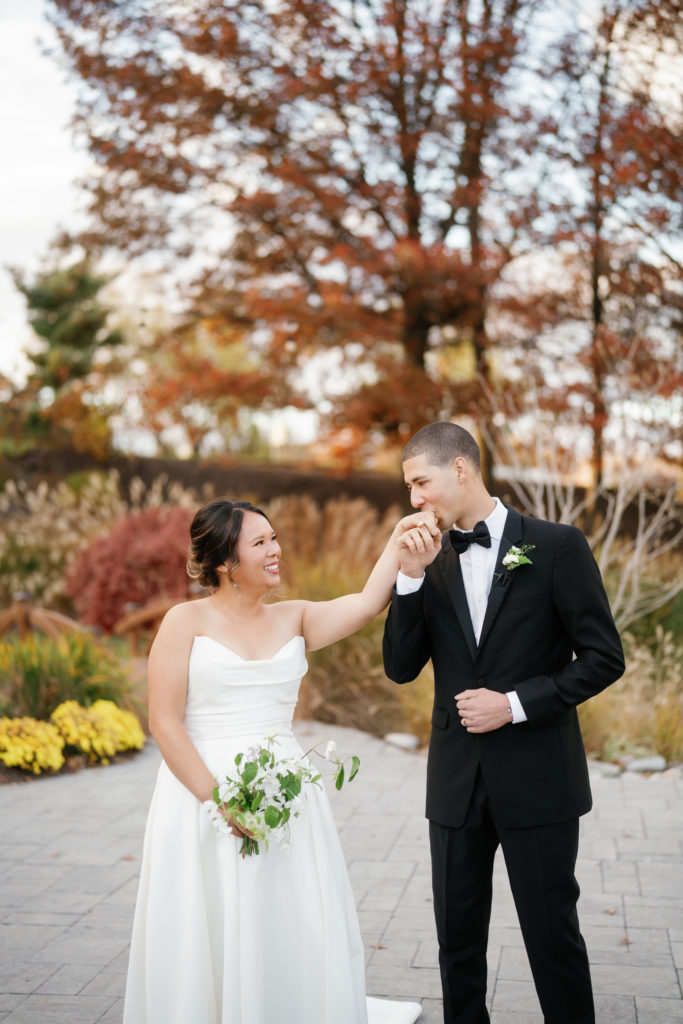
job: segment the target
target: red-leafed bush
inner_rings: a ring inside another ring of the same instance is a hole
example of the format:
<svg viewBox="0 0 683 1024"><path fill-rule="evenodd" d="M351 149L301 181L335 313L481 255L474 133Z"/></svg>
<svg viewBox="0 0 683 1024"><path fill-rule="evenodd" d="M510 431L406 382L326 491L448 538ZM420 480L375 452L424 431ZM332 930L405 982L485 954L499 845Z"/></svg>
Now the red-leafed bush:
<svg viewBox="0 0 683 1024"><path fill-rule="evenodd" d="M166 508L152 507L140 511L132 512L119 521L108 535L96 539L78 555L70 567L65 589L82 621L110 631L131 604L142 606L159 595L186 597L190 583L185 570L189 543L189 529L193 513L185 508Z"/></svg>

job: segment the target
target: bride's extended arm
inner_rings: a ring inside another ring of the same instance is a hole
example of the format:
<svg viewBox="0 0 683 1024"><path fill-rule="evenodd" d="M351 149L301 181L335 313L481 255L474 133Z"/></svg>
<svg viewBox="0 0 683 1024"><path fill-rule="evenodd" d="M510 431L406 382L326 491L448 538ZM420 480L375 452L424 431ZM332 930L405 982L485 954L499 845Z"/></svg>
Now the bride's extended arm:
<svg viewBox="0 0 683 1024"><path fill-rule="evenodd" d="M183 724L187 691L189 658L193 637L181 606L176 606L166 613L150 651L148 670L149 728L168 767L184 786L201 802L211 799L215 781L191 740Z"/></svg>
<svg viewBox="0 0 683 1024"><path fill-rule="evenodd" d="M417 542L427 545L440 544L440 534L433 513L423 513L412 514L399 521L361 592L347 595L325 602L303 601L302 629L307 648L312 651L326 646L353 633L367 623L387 605L395 582L399 566L398 542L401 536L409 530Z"/></svg>

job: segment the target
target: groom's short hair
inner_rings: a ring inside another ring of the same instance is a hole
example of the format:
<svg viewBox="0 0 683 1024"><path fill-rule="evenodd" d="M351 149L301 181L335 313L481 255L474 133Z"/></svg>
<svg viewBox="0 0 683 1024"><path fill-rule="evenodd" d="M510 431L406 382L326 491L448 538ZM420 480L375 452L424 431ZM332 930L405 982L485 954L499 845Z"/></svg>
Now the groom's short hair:
<svg viewBox="0 0 683 1024"><path fill-rule="evenodd" d="M481 471L481 458L479 446L473 436L464 428L449 421L438 421L429 424L422 428L412 437L403 450L402 461L425 454L432 464L440 466L450 465L458 457L465 458Z"/></svg>

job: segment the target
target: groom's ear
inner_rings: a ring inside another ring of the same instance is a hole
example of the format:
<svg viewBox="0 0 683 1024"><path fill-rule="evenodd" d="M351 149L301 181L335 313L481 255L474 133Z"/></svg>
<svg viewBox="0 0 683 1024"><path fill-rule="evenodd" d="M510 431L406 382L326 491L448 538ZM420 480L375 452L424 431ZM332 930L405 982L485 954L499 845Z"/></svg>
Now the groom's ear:
<svg viewBox="0 0 683 1024"><path fill-rule="evenodd" d="M453 461L451 467L457 478L459 483L463 483L467 479L471 472L466 459L461 456L457 456Z"/></svg>

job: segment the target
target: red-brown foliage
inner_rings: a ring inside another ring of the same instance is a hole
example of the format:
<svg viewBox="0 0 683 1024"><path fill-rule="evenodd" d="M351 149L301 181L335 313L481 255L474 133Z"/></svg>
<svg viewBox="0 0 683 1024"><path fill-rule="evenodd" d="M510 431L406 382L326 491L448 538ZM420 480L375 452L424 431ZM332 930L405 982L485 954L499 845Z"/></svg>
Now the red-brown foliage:
<svg viewBox="0 0 683 1024"><path fill-rule="evenodd" d="M189 581L185 570L192 513L186 508L161 509L154 507L132 513L121 519L107 536L97 538L77 557L70 567L66 589L82 621L110 632L130 604L143 605L158 595L187 596Z"/></svg>
<svg viewBox="0 0 683 1024"><path fill-rule="evenodd" d="M680 120L674 70L683 46L679 0L595 0L588 18L581 4L548 4L530 0L466 0L432 4L419 0L248 0L170 4L157 0L50 0L48 7L68 66L83 84L74 125L98 166L87 179L90 222L78 240L89 253L114 248L134 257L155 252L177 266L204 268L186 290L188 325L163 338L140 381L140 403L149 426L158 431L179 422L196 452L217 424L233 424L242 409L314 403L318 389L327 395L331 432L385 434L394 445L429 419L469 413L483 425L493 417L485 396L499 383L536 376L558 406L574 401L592 438L595 479L600 480L605 442L626 408L660 409L659 422L675 419L660 398L680 343L681 263L672 243L680 233ZM635 377L636 353L657 369L646 389L624 389L621 371ZM613 360L603 346L607 335L618 337L628 359ZM312 387L306 365L321 379Z"/></svg>
<svg viewBox="0 0 683 1024"><path fill-rule="evenodd" d="M395 375L421 376L430 395L429 417L453 413L453 398L444 382L432 389L426 360L431 350L454 344L455 336L475 350L473 364L486 378L488 292L515 251L524 251L536 209L529 185L502 173L523 163L537 135L513 77L525 63L523 37L535 6L533 0L493 0L434 5L402 0L348 6L333 0L264 0L172 5L157 2L93 4L85 0L53 0L49 7L67 63L86 85L75 120L101 172L89 180L91 224L80 240L89 249L114 246L133 256L154 250L185 261L196 251L205 270L192 286L190 308L203 329L212 320L261 361L223 376L200 352L185 370L170 339L166 371L146 378L160 383L148 403L152 418L192 420L191 399L206 404L225 421L236 407L306 403L310 399L300 369L321 350L335 349L350 385L357 365L390 396ZM413 431L425 418L401 387L397 406L363 426L397 422ZM360 389L355 406L374 405L375 396ZM188 435L202 430L206 416L200 409L199 424L189 422ZM343 420L346 396L333 401ZM514 232L505 222L514 214Z"/></svg>

